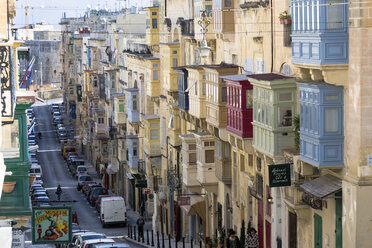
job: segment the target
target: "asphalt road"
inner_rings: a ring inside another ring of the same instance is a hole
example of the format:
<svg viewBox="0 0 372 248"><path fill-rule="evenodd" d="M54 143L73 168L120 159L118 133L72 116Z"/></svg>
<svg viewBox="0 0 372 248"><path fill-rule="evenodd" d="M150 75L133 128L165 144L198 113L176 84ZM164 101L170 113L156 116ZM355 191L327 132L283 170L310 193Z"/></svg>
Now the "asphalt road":
<svg viewBox="0 0 372 248"><path fill-rule="evenodd" d="M50 113L49 106L40 106L34 107L34 111L36 118L36 132L42 132L42 138L38 142L39 149L38 152L38 160L42 167L44 186L47 190L49 196L52 201L57 199L55 193L54 193L59 183L62 187L63 193L60 200L67 201L78 201L76 202L66 203L66 205L72 205L73 210L77 211L79 223L81 228L115 237L120 236L127 235L127 227L113 226L106 228L102 228L98 215L94 207L91 207L82 193L76 190L77 181L73 179L68 170L64 160L61 155L60 149L60 145L57 139L55 128L52 122L52 117ZM135 220L130 218L130 215L128 219L129 224L134 224ZM134 244L129 244L133 247L142 247ZM61 203L52 203L53 206Z"/></svg>

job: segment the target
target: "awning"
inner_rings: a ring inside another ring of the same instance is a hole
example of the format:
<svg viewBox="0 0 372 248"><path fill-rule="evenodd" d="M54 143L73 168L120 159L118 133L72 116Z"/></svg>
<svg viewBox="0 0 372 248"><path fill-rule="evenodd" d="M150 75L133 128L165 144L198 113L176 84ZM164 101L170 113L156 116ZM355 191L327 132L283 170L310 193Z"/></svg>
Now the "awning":
<svg viewBox="0 0 372 248"><path fill-rule="evenodd" d="M190 205L184 205L180 207L186 212L188 216L195 215L199 215L205 222L206 218L206 214L205 199L201 196L195 195L197 196L190 196Z"/></svg>
<svg viewBox="0 0 372 248"><path fill-rule="evenodd" d="M336 193L342 190L342 180L330 174L325 174L327 175L321 176L309 182L304 183L299 187L307 193L315 197L320 199L325 197L334 193Z"/></svg>

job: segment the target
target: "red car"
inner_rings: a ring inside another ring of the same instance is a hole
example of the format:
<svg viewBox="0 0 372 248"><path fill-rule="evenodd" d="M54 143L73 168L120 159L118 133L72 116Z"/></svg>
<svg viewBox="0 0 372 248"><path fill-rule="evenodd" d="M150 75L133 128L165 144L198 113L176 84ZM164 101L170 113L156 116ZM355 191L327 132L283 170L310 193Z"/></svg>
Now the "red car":
<svg viewBox="0 0 372 248"><path fill-rule="evenodd" d="M102 198L107 197L111 197L111 195L99 195L96 201L95 206L98 213L100 212L100 203Z"/></svg>

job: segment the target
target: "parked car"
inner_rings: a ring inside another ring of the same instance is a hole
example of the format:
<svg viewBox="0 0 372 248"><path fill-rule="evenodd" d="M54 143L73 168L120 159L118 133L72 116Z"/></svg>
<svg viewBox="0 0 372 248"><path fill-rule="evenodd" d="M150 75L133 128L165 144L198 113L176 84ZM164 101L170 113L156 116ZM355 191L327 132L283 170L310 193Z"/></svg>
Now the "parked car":
<svg viewBox="0 0 372 248"><path fill-rule="evenodd" d="M44 203L48 203L49 205L50 199L48 197L42 196L40 197L36 197L33 201L32 205L34 206Z"/></svg>
<svg viewBox="0 0 372 248"><path fill-rule="evenodd" d="M34 114L33 109L27 109L26 111L26 115L30 118L34 118Z"/></svg>
<svg viewBox="0 0 372 248"><path fill-rule="evenodd" d="M74 247L75 242L79 236L85 233L94 233L88 230L74 230L76 231L72 231L72 234L71 243L62 245L63 248L72 247Z"/></svg>
<svg viewBox="0 0 372 248"><path fill-rule="evenodd" d="M63 121L62 117L58 116L60 117L57 117L53 118L53 123L55 126L59 124L63 123Z"/></svg>
<svg viewBox="0 0 372 248"><path fill-rule="evenodd" d="M104 227L108 224L119 224L126 225L127 221L127 212L125 202L123 198L124 197L120 197L117 196L113 197L106 197L101 199L100 219L102 224L102 227Z"/></svg>
<svg viewBox="0 0 372 248"><path fill-rule="evenodd" d="M89 203L91 201L89 200L91 195L91 194L95 188L102 188L102 185L100 184L96 184L94 185L90 185L87 187L86 196Z"/></svg>
<svg viewBox="0 0 372 248"><path fill-rule="evenodd" d="M39 187L43 188L43 187L40 183L36 182L32 183L29 189L30 193L34 188Z"/></svg>
<svg viewBox="0 0 372 248"><path fill-rule="evenodd" d="M35 191L45 191L46 192L45 188L40 185L41 186L35 187L30 191L30 195L33 195Z"/></svg>
<svg viewBox="0 0 372 248"><path fill-rule="evenodd" d="M43 182L42 177L41 175L36 175L36 178L34 182L36 182L40 184L42 186L43 186Z"/></svg>
<svg viewBox="0 0 372 248"><path fill-rule="evenodd" d="M63 145L61 150L62 152L62 156L63 154L64 159L68 159L67 158L68 153L73 152L77 152L77 149L75 145Z"/></svg>
<svg viewBox="0 0 372 248"><path fill-rule="evenodd" d="M58 104L52 104L51 109L51 114L52 114L57 111L59 111L59 107Z"/></svg>
<svg viewBox="0 0 372 248"><path fill-rule="evenodd" d="M83 246L82 244L81 248L92 248L93 246L94 245L99 244L110 243L114 243L116 242L112 239L104 238L106 239L96 239L88 240L84 241Z"/></svg>
<svg viewBox="0 0 372 248"><path fill-rule="evenodd" d="M129 244L123 243L102 243L100 244L95 244L91 247L94 248L130 248Z"/></svg>
<svg viewBox="0 0 372 248"><path fill-rule="evenodd" d="M84 233L82 234L77 236L77 238L75 242L75 247L81 247L84 241L89 240L98 239L102 239L106 238L106 235L98 233Z"/></svg>
<svg viewBox="0 0 372 248"><path fill-rule="evenodd" d="M78 177L77 188L78 191L80 191L82 187L83 182L88 181L93 181L91 176L87 175L82 175Z"/></svg>
<svg viewBox="0 0 372 248"><path fill-rule="evenodd" d="M91 192L89 196L88 201L89 202L91 206L95 206L96 200L97 200L99 195L108 195L109 193L107 189L103 187L96 187L98 188L94 188Z"/></svg>
<svg viewBox="0 0 372 248"><path fill-rule="evenodd" d="M33 200L37 198L44 197L48 197L46 193L46 191L35 191L31 196L31 200Z"/></svg>
<svg viewBox="0 0 372 248"><path fill-rule="evenodd" d="M100 212L101 200L103 198L107 197L111 197L111 195L99 195L96 201L95 206L96 209L98 213Z"/></svg>
<svg viewBox="0 0 372 248"><path fill-rule="evenodd" d="M68 139L67 134L65 133L63 133L59 135L59 141L61 142Z"/></svg>
<svg viewBox="0 0 372 248"><path fill-rule="evenodd" d="M30 169L29 172L32 175L38 175L42 176L42 170L40 165L38 164L32 164Z"/></svg>
<svg viewBox="0 0 372 248"><path fill-rule="evenodd" d="M78 158L74 158L76 157L72 158L71 158L70 162L69 169L73 176L74 178L77 174L77 167L79 166L83 166L85 162L84 159Z"/></svg>
<svg viewBox="0 0 372 248"><path fill-rule="evenodd" d="M77 177L81 175L86 175L88 174L88 170L86 166L82 165L78 166L77 165L75 177Z"/></svg>
<svg viewBox="0 0 372 248"><path fill-rule="evenodd" d="M86 181L88 182L84 182L82 189L83 194L86 195L87 195L88 190L91 185L98 185L102 186L97 182L95 181Z"/></svg>

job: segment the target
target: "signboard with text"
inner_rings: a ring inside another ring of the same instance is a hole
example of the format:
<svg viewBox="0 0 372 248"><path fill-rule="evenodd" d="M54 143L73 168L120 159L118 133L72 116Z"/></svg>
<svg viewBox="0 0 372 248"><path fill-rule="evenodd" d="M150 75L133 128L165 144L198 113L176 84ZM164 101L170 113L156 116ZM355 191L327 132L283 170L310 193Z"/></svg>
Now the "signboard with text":
<svg viewBox="0 0 372 248"><path fill-rule="evenodd" d="M270 187L275 187L290 186L291 184L290 168L290 164L278 164L276 165L269 165L269 183Z"/></svg>
<svg viewBox="0 0 372 248"><path fill-rule="evenodd" d="M25 246L25 236L23 231L21 230L13 230L12 233L12 248L24 248Z"/></svg>
<svg viewBox="0 0 372 248"><path fill-rule="evenodd" d="M71 225L72 221L71 208L70 206L51 206L49 207L34 207L32 213L32 244L52 244L71 243Z"/></svg>
<svg viewBox="0 0 372 248"><path fill-rule="evenodd" d="M190 205L190 197L184 196L179 196L178 195L177 200L179 206Z"/></svg>

